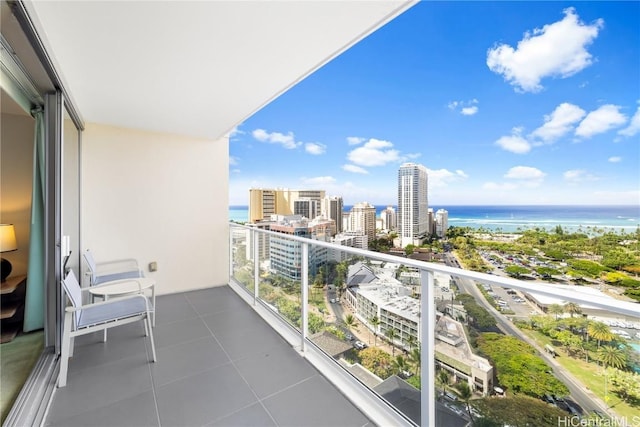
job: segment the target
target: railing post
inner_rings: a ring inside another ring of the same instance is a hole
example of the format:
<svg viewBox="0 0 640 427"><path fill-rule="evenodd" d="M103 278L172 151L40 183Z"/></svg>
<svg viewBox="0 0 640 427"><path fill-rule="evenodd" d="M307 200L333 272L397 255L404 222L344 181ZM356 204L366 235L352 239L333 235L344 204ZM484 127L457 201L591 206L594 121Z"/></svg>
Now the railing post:
<svg viewBox="0 0 640 427"><path fill-rule="evenodd" d="M229 224L229 276L230 280L234 275L234 261L233 232L234 228L233 225Z"/></svg>
<svg viewBox="0 0 640 427"><path fill-rule="evenodd" d="M308 260L309 248L308 243L302 243L301 260L301 306L302 310L301 317L301 350L304 355L305 348L305 344L308 333Z"/></svg>
<svg viewBox="0 0 640 427"><path fill-rule="evenodd" d="M435 388L435 315L434 292L434 280L433 271L420 269L421 291L421 317L419 334L421 338L421 424L424 427L436 424L435 415L435 403L436 399Z"/></svg>
<svg viewBox="0 0 640 427"><path fill-rule="evenodd" d="M253 252L254 268L254 298L253 303L255 306L259 297L259 251L259 234L255 227L252 231Z"/></svg>

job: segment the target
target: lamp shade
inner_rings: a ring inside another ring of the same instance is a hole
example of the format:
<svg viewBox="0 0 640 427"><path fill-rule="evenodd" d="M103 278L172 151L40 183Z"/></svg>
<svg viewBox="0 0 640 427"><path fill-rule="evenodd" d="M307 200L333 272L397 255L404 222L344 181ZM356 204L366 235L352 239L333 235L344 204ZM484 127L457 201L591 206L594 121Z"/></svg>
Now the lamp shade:
<svg viewBox="0 0 640 427"><path fill-rule="evenodd" d="M0 224L0 252L6 252L13 251L17 250L17 244L14 226L13 224Z"/></svg>

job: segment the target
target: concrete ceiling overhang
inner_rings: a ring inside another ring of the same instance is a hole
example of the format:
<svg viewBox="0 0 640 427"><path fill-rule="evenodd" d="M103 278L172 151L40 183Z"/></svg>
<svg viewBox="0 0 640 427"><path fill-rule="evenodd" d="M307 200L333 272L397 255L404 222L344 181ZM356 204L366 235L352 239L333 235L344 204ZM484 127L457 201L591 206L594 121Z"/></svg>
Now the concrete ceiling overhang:
<svg viewBox="0 0 640 427"><path fill-rule="evenodd" d="M38 1L26 3L27 9L33 17L44 44L52 56L75 105L85 121L118 126L215 139L222 136L283 92L330 60L416 3L412 0L340 1Z"/></svg>

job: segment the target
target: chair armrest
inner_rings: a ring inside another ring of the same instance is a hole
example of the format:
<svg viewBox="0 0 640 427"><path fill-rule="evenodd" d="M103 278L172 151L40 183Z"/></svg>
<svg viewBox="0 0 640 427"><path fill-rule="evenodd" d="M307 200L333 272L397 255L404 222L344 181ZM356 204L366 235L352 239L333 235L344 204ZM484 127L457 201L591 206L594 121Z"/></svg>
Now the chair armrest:
<svg viewBox="0 0 640 427"><path fill-rule="evenodd" d="M96 263L96 267L99 273L106 271L112 272L113 270L119 271L123 271L140 270L139 265L136 259L130 258L122 259L103 262Z"/></svg>
<svg viewBox="0 0 640 427"><path fill-rule="evenodd" d="M139 298L143 298L149 311L149 304L148 299L143 295L139 294L137 295L133 295L111 299L110 300L102 301L94 303L86 304L78 307L70 306L65 307L65 311L70 313L78 311L92 307L96 307L98 306L118 304L125 300Z"/></svg>

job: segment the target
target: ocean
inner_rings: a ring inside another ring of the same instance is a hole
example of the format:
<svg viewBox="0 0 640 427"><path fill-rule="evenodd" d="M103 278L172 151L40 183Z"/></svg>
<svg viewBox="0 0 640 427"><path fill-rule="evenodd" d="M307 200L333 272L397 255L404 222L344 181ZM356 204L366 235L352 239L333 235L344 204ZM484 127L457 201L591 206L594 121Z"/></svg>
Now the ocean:
<svg viewBox="0 0 640 427"><path fill-rule="evenodd" d="M567 232L583 231L588 234L595 229L601 231L632 232L640 227L640 205L632 206L555 206L549 205L527 206L518 205L514 206L430 206L435 211L442 208L448 211L448 226L479 228L495 231L514 232L541 227L551 232L558 224ZM231 221L244 222L248 221L248 206L230 206L229 213ZM378 218L381 211L385 209L388 205L378 205L376 209ZM348 212L352 206L345 205L344 210Z"/></svg>

